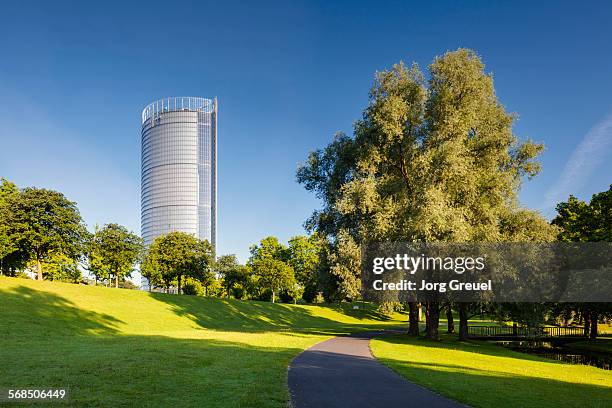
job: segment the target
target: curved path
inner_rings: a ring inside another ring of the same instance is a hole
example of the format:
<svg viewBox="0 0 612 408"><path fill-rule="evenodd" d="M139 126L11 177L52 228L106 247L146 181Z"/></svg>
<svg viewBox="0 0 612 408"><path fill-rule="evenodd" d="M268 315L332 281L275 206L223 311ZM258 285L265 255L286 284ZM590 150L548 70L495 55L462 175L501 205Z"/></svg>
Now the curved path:
<svg viewBox="0 0 612 408"><path fill-rule="evenodd" d="M288 383L293 408L376 407L386 408L401 407L456 408L465 406L450 400L408 381L377 361L370 352L369 343L371 338L384 334L382 332L360 334L344 337L338 337L319 343L297 356L289 366Z"/></svg>

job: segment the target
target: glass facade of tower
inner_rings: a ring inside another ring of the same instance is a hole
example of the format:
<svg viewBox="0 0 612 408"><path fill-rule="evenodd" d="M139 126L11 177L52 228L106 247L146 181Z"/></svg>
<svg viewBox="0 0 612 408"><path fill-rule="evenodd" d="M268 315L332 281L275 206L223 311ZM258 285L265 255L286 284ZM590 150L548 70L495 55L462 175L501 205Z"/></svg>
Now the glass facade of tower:
<svg viewBox="0 0 612 408"><path fill-rule="evenodd" d="M153 102L142 111L141 222L142 236L146 244L150 244L154 238L162 234L175 231L185 232L209 241L215 247L216 241L217 143L217 101L211 99L188 97L174 97Z"/></svg>

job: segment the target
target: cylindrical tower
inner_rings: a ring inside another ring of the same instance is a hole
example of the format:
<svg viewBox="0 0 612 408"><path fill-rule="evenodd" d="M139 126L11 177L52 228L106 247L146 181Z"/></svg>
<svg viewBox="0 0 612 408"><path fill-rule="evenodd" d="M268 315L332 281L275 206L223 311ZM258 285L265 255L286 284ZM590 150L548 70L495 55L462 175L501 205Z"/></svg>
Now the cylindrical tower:
<svg viewBox="0 0 612 408"><path fill-rule="evenodd" d="M156 101L145 107L142 113L141 154L141 231L145 244L149 244L159 235L175 231L185 232L209 241L215 248L216 244L217 140L217 100L193 97L173 97Z"/></svg>

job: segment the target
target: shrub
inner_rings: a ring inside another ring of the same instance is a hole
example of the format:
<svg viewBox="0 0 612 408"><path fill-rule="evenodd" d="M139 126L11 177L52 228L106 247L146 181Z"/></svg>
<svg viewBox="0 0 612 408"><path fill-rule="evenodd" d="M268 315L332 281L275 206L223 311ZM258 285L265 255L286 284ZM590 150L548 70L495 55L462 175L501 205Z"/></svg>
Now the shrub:
<svg viewBox="0 0 612 408"><path fill-rule="evenodd" d="M192 279L188 279L184 284L182 290L183 288L183 294L188 295L195 295L199 296L203 295L204 291L204 290L201 283Z"/></svg>
<svg viewBox="0 0 612 408"><path fill-rule="evenodd" d="M313 303L317 304L321 304L325 302L325 299L322 292L318 292L316 296L314 297L313 302Z"/></svg>
<svg viewBox="0 0 612 408"><path fill-rule="evenodd" d="M401 312L404 310L404 306L400 302L394 301L390 301L392 302L385 302L381 303L378 307L378 312L384 315L389 316L393 314L395 312Z"/></svg>

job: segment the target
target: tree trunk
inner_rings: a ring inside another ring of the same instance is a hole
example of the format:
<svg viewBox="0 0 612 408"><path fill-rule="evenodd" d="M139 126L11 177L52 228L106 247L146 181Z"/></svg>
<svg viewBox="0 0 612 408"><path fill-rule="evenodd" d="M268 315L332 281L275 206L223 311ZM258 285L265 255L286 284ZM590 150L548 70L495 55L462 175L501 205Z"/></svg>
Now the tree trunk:
<svg viewBox="0 0 612 408"><path fill-rule="evenodd" d="M419 312L420 306L418 302L409 302L409 322L408 335L413 336L419 336Z"/></svg>
<svg viewBox="0 0 612 408"><path fill-rule="evenodd" d="M37 280L42 281L43 279L42 269L42 265L40 260L41 259L37 258Z"/></svg>
<svg viewBox="0 0 612 408"><path fill-rule="evenodd" d="M275 292L273 289L272 294L272 303L275 303Z"/></svg>
<svg viewBox="0 0 612 408"><path fill-rule="evenodd" d="M426 301L426 338L433 340L439 340L439 303L434 301Z"/></svg>
<svg viewBox="0 0 612 408"><path fill-rule="evenodd" d="M464 341L468 340L468 303L458 303L459 319L459 340Z"/></svg>
<svg viewBox="0 0 612 408"><path fill-rule="evenodd" d="M178 275L177 279L178 283L177 288L177 294L181 295L181 284L182 276L180 275Z"/></svg>
<svg viewBox="0 0 612 408"><path fill-rule="evenodd" d="M589 313L588 311L583 313L584 315L584 325L583 334L586 338L587 337L590 335L590 311Z"/></svg>
<svg viewBox="0 0 612 408"><path fill-rule="evenodd" d="M454 321L451 305L449 302L446 307L447 328L447 333L451 334L455 332Z"/></svg>
<svg viewBox="0 0 612 408"><path fill-rule="evenodd" d="M115 288L118 288L118 273L115 273Z"/></svg>
<svg viewBox="0 0 612 408"><path fill-rule="evenodd" d="M596 311L592 311L590 317L591 324L590 333L590 339L596 339L598 334L598 314Z"/></svg>

